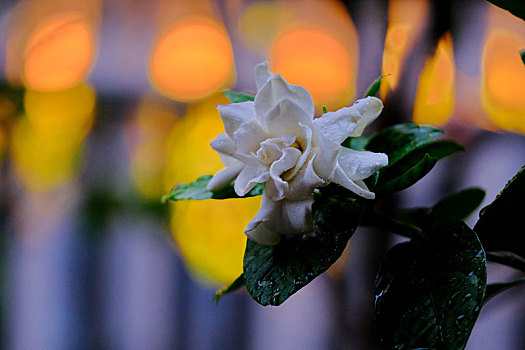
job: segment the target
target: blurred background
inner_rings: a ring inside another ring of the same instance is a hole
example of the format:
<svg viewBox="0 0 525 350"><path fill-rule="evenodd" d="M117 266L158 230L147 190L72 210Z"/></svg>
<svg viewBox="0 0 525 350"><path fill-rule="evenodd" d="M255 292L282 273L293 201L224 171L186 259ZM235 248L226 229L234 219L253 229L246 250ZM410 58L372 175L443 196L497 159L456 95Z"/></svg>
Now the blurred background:
<svg viewBox="0 0 525 350"><path fill-rule="evenodd" d="M359 228L340 262L279 307L262 308L244 290L223 298L217 306L211 302L215 291L240 275L245 238L242 230L258 209L260 199L188 202L162 205L159 198L174 185L223 168L208 143L223 130L215 105L228 103L221 90L256 91L252 72L254 65L267 59L273 72L282 74L289 83L304 85L312 94L318 113L324 105L331 111L352 104L380 74L389 74L379 92L386 105L374 128L410 121L444 127L449 137L465 145L468 151L440 162L427 177L389 202L392 207L428 206L452 192L471 186L487 189L487 205L525 162L525 69L518 52L525 47L525 22L483 0L300 1L210 0L4 0L0 1L0 342L6 349L378 349L372 326L374 276L383 254L399 237ZM482 310L467 349L525 349L525 288L514 288L494 298ZM507 281L517 273L511 269L489 264L489 281ZM477 212L468 221L475 224Z"/></svg>

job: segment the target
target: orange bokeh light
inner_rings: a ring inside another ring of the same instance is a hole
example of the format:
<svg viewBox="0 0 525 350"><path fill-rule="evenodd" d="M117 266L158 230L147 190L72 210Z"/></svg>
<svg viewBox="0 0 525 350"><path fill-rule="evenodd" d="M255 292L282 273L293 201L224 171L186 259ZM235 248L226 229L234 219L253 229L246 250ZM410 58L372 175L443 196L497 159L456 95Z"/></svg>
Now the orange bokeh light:
<svg viewBox="0 0 525 350"><path fill-rule="evenodd" d="M23 75L25 84L34 90L47 91L59 90L69 88L84 80L89 71L93 61L94 53L94 41L91 28L89 24L79 12L66 12L48 19L38 26L27 42L25 49Z"/></svg>
<svg viewBox="0 0 525 350"><path fill-rule="evenodd" d="M488 28L482 57L481 96L482 105L490 119L499 127L511 131L525 133L525 69L519 53L525 46L525 28L522 20L494 6L490 6L488 14Z"/></svg>
<svg viewBox="0 0 525 350"><path fill-rule="evenodd" d="M316 105L325 104L345 93L349 100L355 93L353 85L355 74L352 59L348 49L338 38L322 28L311 26L291 28L278 37L271 49L270 60L273 72L281 74L288 82L303 86L311 93Z"/></svg>
<svg viewBox="0 0 525 350"><path fill-rule="evenodd" d="M153 84L159 91L172 98L182 101L191 101L203 98L226 86L233 76L233 55L229 38L225 30L215 22L209 19L198 17L192 17L179 22L161 37L153 51L150 64L150 78Z"/></svg>
<svg viewBox="0 0 525 350"><path fill-rule="evenodd" d="M415 123L420 124L442 125L448 121L454 112L455 102L455 94L454 87L455 71L452 40L450 34L446 33L440 40L436 48L435 54L427 61L423 70L420 76L417 94L414 106L414 112L413 119Z"/></svg>
<svg viewBox="0 0 525 350"><path fill-rule="evenodd" d="M413 47L417 38L420 34L428 11L428 1L424 0L391 0L389 6L389 24L385 40L385 47L383 57L383 66L382 70L384 75L389 75L389 78L383 80L380 88L380 95L382 99L386 98L388 91L393 90L396 88L402 72L402 66L407 54Z"/></svg>

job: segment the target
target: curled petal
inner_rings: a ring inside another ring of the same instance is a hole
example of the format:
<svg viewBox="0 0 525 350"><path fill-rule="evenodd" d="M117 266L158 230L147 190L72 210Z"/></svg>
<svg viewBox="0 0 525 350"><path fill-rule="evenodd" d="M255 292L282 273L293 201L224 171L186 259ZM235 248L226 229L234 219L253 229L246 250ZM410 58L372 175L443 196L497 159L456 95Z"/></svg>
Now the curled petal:
<svg viewBox="0 0 525 350"><path fill-rule="evenodd" d="M285 197L289 200L303 200L307 198L311 197L313 190L317 187L321 186L325 184L325 182L322 178L318 176L313 167L313 163L314 159L312 158L306 165L302 167L298 173L289 181L288 195Z"/></svg>
<svg viewBox="0 0 525 350"><path fill-rule="evenodd" d="M269 71L268 62L266 61L261 63L260 63L255 66L254 71L255 81L257 90L261 89L261 88L268 80L274 76Z"/></svg>
<svg viewBox="0 0 525 350"><path fill-rule="evenodd" d="M357 122L361 117L361 116L357 109L352 106L342 108L335 112L328 112L318 118L314 119L314 125L325 135L335 142L341 144L346 138L350 136L357 127Z"/></svg>
<svg viewBox="0 0 525 350"><path fill-rule="evenodd" d="M301 123L298 124L302 130L302 134L297 138L297 142L301 145L302 153L294 168L291 172L287 173L283 179L287 181L293 179L296 175L303 167L303 166L308 159L311 158L313 159L311 152L312 146L312 137L313 133L312 129L308 126Z"/></svg>
<svg viewBox="0 0 525 350"><path fill-rule="evenodd" d="M263 122L269 112L273 109L282 101L286 99L292 101L304 110L304 111L313 121L314 111L314 105L310 94L304 87L289 84L279 75L273 75L270 78L258 91L255 97L254 106L257 117Z"/></svg>
<svg viewBox="0 0 525 350"><path fill-rule="evenodd" d="M281 234L299 234L313 231L313 225L311 211L313 200L311 197L301 201L292 201L288 200L274 201L269 199L267 195L263 193L261 208L255 217L246 227L245 232L249 238L261 244L268 245L274 245L279 242Z"/></svg>
<svg viewBox="0 0 525 350"><path fill-rule="evenodd" d="M357 100L353 105L359 112L361 114L361 118L357 122L357 128L348 136L356 137L361 136L364 128L371 124L380 114L383 108L383 103L379 98L373 97L368 97L363 99Z"/></svg>
<svg viewBox="0 0 525 350"><path fill-rule="evenodd" d="M341 147L340 145L323 134L319 132L315 133L315 129L313 137L314 139L313 143L317 145L317 149L312 151L312 152L316 154L313 165L316 173L325 180L329 179L335 168L337 161L338 154Z"/></svg>
<svg viewBox="0 0 525 350"><path fill-rule="evenodd" d="M235 150L235 145L231 138L225 133L221 133L214 139L210 142L210 146L213 147L211 148L220 154L224 154L230 156L234 154Z"/></svg>
<svg viewBox="0 0 525 350"><path fill-rule="evenodd" d="M289 147L283 150L281 158L273 163L270 167L270 176L272 181L268 183L268 194L271 199L276 201L281 200L285 197L288 191L288 182L282 180L280 176L285 172L293 168L297 162L301 155L300 151L294 148Z"/></svg>
<svg viewBox="0 0 525 350"><path fill-rule="evenodd" d="M353 181L344 171L339 165L337 165L332 175L330 180L344 187L362 197L368 199L375 199L375 194L368 189L364 182L360 181Z"/></svg>
<svg viewBox="0 0 525 350"><path fill-rule="evenodd" d="M236 149L236 153L241 153L246 155L251 154L257 152L261 142L268 139L266 132L262 129L260 125L255 119L251 121L243 124L234 132L233 139Z"/></svg>
<svg viewBox="0 0 525 350"><path fill-rule="evenodd" d="M270 176L267 168L261 165L246 165L238 175L235 181L234 188L235 191L238 196L243 196L247 194L256 184L266 182Z"/></svg>
<svg viewBox="0 0 525 350"><path fill-rule="evenodd" d="M388 158L386 154L366 151L359 151L343 147L342 146L338 158L338 164L352 180L362 180L367 178L384 166L388 165Z"/></svg>
<svg viewBox="0 0 525 350"><path fill-rule="evenodd" d="M334 173L332 175L330 180L338 184L367 199L372 199L375 197L375 193L370 192L362 180L366 179L380 169L388 164L388 158L385 154L366 151L358 151L343 147L341 147Z"/></svg>
<svg viewBox="0 0 525 350"><path fill-rule="evenodd" d="M291 100L287 99L283 99L269 112L261 123L271 135L277 135L285 133L291 133L297 135L303 132L302 131L300 124L311 126L312 124L312 116L305 113L305 112L298 104Z"/></svg>
<svg viewBox="0 0 525 350"><path fill-rule="evenodd" d="M244 101L246 102L235 103L227 105L217 105L217 109L218 109L225 128L226 132L232 140L234 134L243 123L246 123L252 120L255 120L255 116L254 101Z"/></svg>
<svg viewBox="0 0 525 350"><path fill-rule="evenodd" d="M227 185L236 178L244 167L244 163L237 161L236 162L214 175L207 185L207 190L214 190L219 189Z"/></svg>

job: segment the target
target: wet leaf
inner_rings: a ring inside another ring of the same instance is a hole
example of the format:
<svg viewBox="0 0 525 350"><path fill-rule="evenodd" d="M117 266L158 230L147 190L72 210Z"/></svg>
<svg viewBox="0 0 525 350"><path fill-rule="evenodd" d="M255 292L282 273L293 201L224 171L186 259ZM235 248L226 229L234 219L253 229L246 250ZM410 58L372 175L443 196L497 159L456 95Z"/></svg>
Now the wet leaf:
<svg viewBox="0 0 525 350"><path fill-rule="evenodd" d="M485 191L479 188L468 188L452 195L440 201L432 207L429 214L434 225L439 225L458 221L462 221L468 217L474 210L480 206L485 196Z"/></svg>
<svg viewBox="0 0 525 350"><path fill-rule="evenodd" d="M385 347L389 349L406 349L423 348L455 350L464 348L483 302L486 282L486 263L484 251L475 233L462 222L442 227L437 231L425 234L423 238L399 244L387 253L377 276L376 285L375 318L377 331Z"/></svg>
<svg viewBox="0 0 525 350"><path fill-rule="evenodd" d="M409 123L407 124L398 124L388 128L383 129L372 136L365 148L370 151L385 153L389 156L389 167L393 166L401 159L413 151L433 141L437 137L443 134L443 131L437 128L429 126L421 126Z"/></svg>
<svg viewBox="0 0 525 350"><path fill-rule="evenodd" d="M525 165L507 184L502 191L493 202L482 210L479 219L474 228L487 251L509 251L525 257L525 234L523 216L525 212Z"/></svg>
<svg viewBox="0 0 525 350"><path fill-rule="evenodd" d="M221 92L229 99L231 103L236 103L248 101L254 101L254 96L252 95L240 92L237 92L229 90L224 90L226 91Z"/></svg>
<svg viewBox="0 0 525 350"><path fill-rule="evenodd" d="M439 140L426 143L417 147L393 164L389 163L388 166L380 170L377 185L374 189L377 195L387 194L405 189L416 183L428 173L440 159L457 152L465 150L461 145L449 140Z"/></svg>
<svg viewBox="0 0 525 350"><path fill-rule="evenodd" d="M203 175L193 182L186 184L180 184L174 187L171 193L162 197L162 202L184 200L226 199L231 198L242 198L262 195L264 184L258 184L243 197L239 197L234 190L234 181L222 188L217 190L207 190L206 186L213 176L211 175Z"/></svg>
<svg viewBox="0 0 525 350"><path fill-rule="evenodd" d="M262 305L280 305L292 295L330 267L341 255L348 241L358 225L363 209L357 200L352 198L338 198L329 196L317 195L313 206L314 226L314 232L303 235L284 236L279 244L274 246L263 246L248 239L244 260L244 274L247 289L255 300Z"/></svg>
<svg viewBox="0 0 525 350"><path fill-rule="evenodd" d="M236 291L245 286L244 274L242 274L237 278L229 285L224 288L217 291L216 292L213 300L216 305L219 301L224 295L232 293Z"/></svg>
<svg viewBox="0 0 525 350"><path fill-rule="evenodd" d="M379 90L380 89L381 81L390 74L387 75L383 75L379 76L376 80L375 79L372 83L368 88L366 92L363 97L365 98L371 96L375 96Z"/></svg>

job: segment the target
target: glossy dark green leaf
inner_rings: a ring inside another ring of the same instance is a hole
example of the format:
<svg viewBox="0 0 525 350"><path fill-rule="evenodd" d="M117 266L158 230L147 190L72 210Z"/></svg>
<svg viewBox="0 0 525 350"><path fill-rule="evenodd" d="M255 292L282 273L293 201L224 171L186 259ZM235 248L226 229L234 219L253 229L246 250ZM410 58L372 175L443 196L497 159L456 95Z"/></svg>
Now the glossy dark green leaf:
<svg viewBox="0 0 525 350"><path fill-rule="evenodd" d="M387 194L405 189L409 187L418 181L423 177L433 168L436 163L438 159L433 158L429 154L425 154L423 158L419 162L415 164L411 167L405 170L407 171L400 175L378 185L374 190L377 195ZM381 180L381 173L380 178Z"/></svg>
<svg viewBox="0 0 525 350"><path fill-rule="evenodd" d="M518 17L524 20L525 20L525 2L522 0L488 0L488 1L497 6L508 11Z"/></svg>
<svg viewBox="0 0 525 350"><path fill-rule="evenodd" d="M363 97L365 98L371 96L375 96L379 90L380 89L381 81L390 74L387 75L383 75L379 76L376 80L375 79L372 83L368 88L366 92Z"/></svg>
<svg viewBox="0 0 525 350"><path fill-rule="evenodd" d="M496 283L488 284L486 290L485 296L484 303L491 299L498 294L508 289L513 287L518 286L525 284L525 277L523 277L510 282Z"/></svg>
<svg viewBox="0 0 525 350"><path fill-rule="evenodd" d="M279 244L274 246L264 246L248 240L244 257L244 272L246 288L255 300L262 305L279 305L300 289L326 270L339 258L356 228L362 215L363 209L357 200L350 198L337 198L318 195L313 206L314 226L314 232L303 235L284 236Z"/></svg>
<svg viewBox="0 0 525 350"><path fill-rule="evenodd" d="M228 185L218 190L209 190L205 188L213 175L203 175L193 182L186 184L180 184L174 187L171 193L162 197L162 202L170 201L187 200L223 199L234 198L241 198L234 192L234 182L232 182ZM258 184L242 198L262 195L264 184Z"/></svg>
<svg viewBox="0 0 525 350"><path fill-rule="evenodd" d="M449 140L439 140L435 141L431 141L416 148L397 161L380 170L376 188L373 190L380 195L402 190L414 184L426 175L440 159L457 152L465 150L461 145Z"/></svg>
<svg viewBox="0 0 525 350"><path fill-rule="evenodd" d="M383 129L377 133L373 135L371 139L366 146L369 151L385 153L389 156L389 167L393 166L401 159L416 149L431 142L444 132L437 128L429 126L421 126L410 124L398 124L388 128Z"/></svg>
<svg viewBox="0 0 525 350"><path fill-rule="evenodd" d="M371 138L371 136L363 135L362 136L356 137L350 137L345 140L342 144L342 146L356 150L365 150L367 145Z"/></svg>
<svg viewBox="0 0 525 350"><path fill-rule="evenodd" d="M229 90L224 90L226 91L221 92L229 99L231 103L236 103L248 101L254 101L254 96L249 94L238 92L233 91Z"/></svg>
<svg viewBox="0 0 525 350"><path fill-rule="evenodd" d="M523 167L514 178L510 180L502 191L495 200L481 211L480 218L474 228L487 251L509 251L525 257L525 231L524 226L525 200L525 167Z"/></svg>
<svg viewBox="0 0 525 350"><path fill-rule="evenodd" d="M213 300L216 305L219 301L224 295L232 293L236 291L245 286L244 274L242 274L237 278L229 285L224 288L217 291L216 292Z"/></svg>
<svg viewBox="0 0 525 350"><path fill-rule="evenodd" d="M486 283L486 265L485 254L476 234L463 223L457 223L426 234L425 238L399 244L390 250L386 255L378 274L376 281L375 315L376 329L386 349L409 349L422 348L455 350L464 348L483 303Z"/></svg>
<svg viewBox="0 0 525 350"><path fill-rule="evenodd" d="M429 214L434 224L439 225L451 222L462 221L468 217L474 210L480 206L485 196L485 191L479 188L468 188L452 195L440 201L432 207Z"/></svg>

